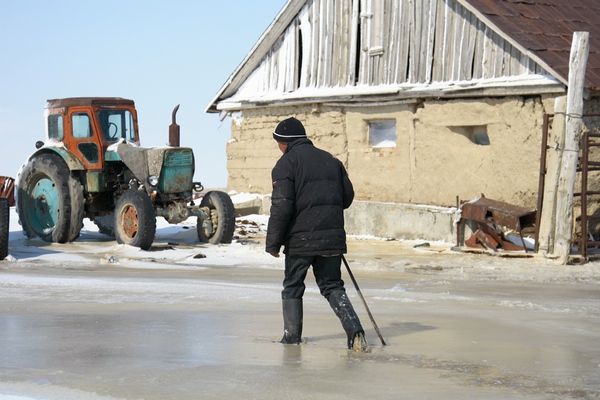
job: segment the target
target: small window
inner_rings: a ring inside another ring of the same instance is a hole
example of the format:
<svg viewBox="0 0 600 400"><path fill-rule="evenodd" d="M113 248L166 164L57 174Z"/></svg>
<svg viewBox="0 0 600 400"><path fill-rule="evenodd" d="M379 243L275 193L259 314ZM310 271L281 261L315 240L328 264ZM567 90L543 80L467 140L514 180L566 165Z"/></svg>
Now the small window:
<svg viewBox="0 0 600 400"><path fill-rule="evenodd" d="M98 146L93 142L83 142L78 144L78 148L81 153L86 159L90 164L94 164L98 163L99 159L98 150Z"/></svg>
<svg viewBox="0 0 600 400"><path fill-rule="evenodd" d="M84 113L76 113L72 115L72 133L74 138L88 138L92 136L92 130L90 122L90 118L88 114Z"/></svg>
<svg viewBox="0 0 600 400"><path fill-rule="evenodd" d="M490 139L487 133L487 128L484 124L483 126L456 126L450 127L451 131L466 137L475 144L483 146L487 146L491 144Z"/></svg>
<svg viewBox="0 0 600 400"><path fill-rule="evenodd" d="M381 120L379 121L371 121L368 123L369 135L369 146L376 148L396 148L396 120Z"/></svg>
<svg viewBox="0 0 600 400"><path fill-rule="evenodd" d="M53 114L48 116L48 138L56 140L63 140L64 136L63 121L63 116L59 114Z"/></svg>

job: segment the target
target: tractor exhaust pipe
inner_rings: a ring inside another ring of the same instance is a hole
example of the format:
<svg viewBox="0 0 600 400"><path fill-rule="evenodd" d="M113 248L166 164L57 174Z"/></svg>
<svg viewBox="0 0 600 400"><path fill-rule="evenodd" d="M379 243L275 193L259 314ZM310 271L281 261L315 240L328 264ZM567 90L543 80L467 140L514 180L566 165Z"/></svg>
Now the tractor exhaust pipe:
<svg viewBox="0 0 600 400"><path fill-rule="evenodd" d="M178 110L180 105L177 105L174 109L172 113L172 123L169 127L169 141L168 145L172 147L180 147L180 128L178 124L177 126L176 119L176 114Z"/></svg>

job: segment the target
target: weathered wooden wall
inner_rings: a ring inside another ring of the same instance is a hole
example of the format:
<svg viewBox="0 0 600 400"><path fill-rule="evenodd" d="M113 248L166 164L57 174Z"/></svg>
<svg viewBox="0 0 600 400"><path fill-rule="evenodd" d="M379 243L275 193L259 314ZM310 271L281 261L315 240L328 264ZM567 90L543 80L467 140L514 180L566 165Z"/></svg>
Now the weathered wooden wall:
<svg viewBox="0 0 600 400"><path fill-rule="evenodd" d="M460 82L539 74L544 71L536 63L482 23L477 17L454 0L309 0L282 36L238 93L256 96L261 94L290 93L296 90L343 87L362 85L376 86L380 85L425 84L436 82Z"/></svg>

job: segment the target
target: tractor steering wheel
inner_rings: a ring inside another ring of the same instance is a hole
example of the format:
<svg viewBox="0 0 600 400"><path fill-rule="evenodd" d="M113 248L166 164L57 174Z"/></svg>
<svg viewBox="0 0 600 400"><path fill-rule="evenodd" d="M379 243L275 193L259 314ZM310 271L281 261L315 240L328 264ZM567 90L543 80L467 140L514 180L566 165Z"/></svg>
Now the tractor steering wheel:
<svg viewBox="0 0 600 400"><path fill-rule="evenodd" d="M117 139L118 137L118 127L115 123L111 122L109 122L107 132L108 130L108 135L110 139ZM115 132L111 133L111 128L114 127L114 131Z"/></svg>

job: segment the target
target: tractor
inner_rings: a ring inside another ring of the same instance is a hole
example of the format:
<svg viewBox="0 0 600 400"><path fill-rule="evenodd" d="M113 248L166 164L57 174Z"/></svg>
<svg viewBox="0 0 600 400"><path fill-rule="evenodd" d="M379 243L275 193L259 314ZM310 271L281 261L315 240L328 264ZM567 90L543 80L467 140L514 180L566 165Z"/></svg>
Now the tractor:
<svg viewBox="0 0 600 400"><path fill-rule="evenodd" d="M88 218L96 224L100 232L115 238L117 242L148 250L154 241L157 217L163 217L169 223L176 224L195 216L197 220L197 231L200 242L215 244L231 242L235 226L235 214L232 201L226 193L219 191L208 191L196 205L194 195L204 190L201 184L193 181L195 167L193 149L179 146L179 126L175 123L178 106L173 110L168 146L147 148L140 146L137 114L134 101L116 97L78 97L48 100L45 107L46 141L36 143L36 150L18 172L15 191L16 209L23 231L30 238L38 237L48 242L66 243L77 239L83 226L83 219Z"/></svg>

